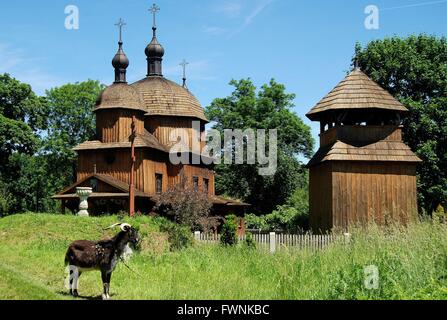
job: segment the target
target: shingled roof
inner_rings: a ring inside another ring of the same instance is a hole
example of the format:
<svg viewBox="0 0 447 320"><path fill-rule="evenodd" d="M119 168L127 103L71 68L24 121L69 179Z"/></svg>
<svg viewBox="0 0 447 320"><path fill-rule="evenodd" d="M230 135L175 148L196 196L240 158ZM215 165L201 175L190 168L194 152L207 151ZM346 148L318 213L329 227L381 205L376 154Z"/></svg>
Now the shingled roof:
<svg viewBox="0 0 447 320"><path fill-rule="evenodd" d="M321 114L331 110L352 109L372 109L392 110L400 112L405 112L409 110L398 101L388 92L382 88L359 69L357 67L305 115L312 120L319 120Z"/></svg>
<svg viewBox="0 0 447 320"><path fill-rule="evenodd" d="M325 161L355 161L406 162L422 162L411 150L406 144L400 141L380 141L372 143L360 145L357 143L349 143L340 141L336 141L329 145L321 147L307 165L309 167Z"/></svg>
<svg viewBox="0 0 447 320"><path fill-rule="evenodd" d="M197 118L204 121L208 122L203 109L197 99L185 88L161 76L149 76L130 85L137 90L141 94L142 107L146 111L146 115L176 116Z"/></svg>
<svg viewBox="0 0 447 320"><path fill-rule="evenodd" d="M94 110L95 112L99 110L105 109L109 109L120 108L145 111L142 107L142 103L141 98L138 91L134 88L130 86L126 83L115 83L110 86L104 89L98 97L96 103L96 107Z"/></svg>
<svg viewBox="0 0 447 320"><path fill-rule="evenodd" d="M131 141L120 142L116 142L104 143L98 140L94 140L92 141L87 141L80 144L73 148L74 151L91 150L99 149L120 148L131 148ZM156 149L165 152L169 152L169 148L163 145L151 134L145 130L144 134L137 134L135 140L135 147L146 147Z"/></svg>

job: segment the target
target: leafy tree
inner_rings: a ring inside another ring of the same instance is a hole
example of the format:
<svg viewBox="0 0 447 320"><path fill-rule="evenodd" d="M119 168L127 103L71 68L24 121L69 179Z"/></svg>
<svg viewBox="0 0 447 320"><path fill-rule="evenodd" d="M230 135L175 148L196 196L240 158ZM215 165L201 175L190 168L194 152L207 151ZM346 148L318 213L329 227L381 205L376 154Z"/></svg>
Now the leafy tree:
<svg viewBox="0 0 447 320"><path fill-rule="evenodd" d="M47 105L44 98L36 96L29 85L20 82L7 74L1 74L0 79L0 214L2 215L36 208L36 194L43 191L35 184L39 180L42 164L35 165L34 157L40 146L40 133L47 127Z"/></svg>
<svg viewBox="0 0 447 320"><path fill-rule="evenodd" d="M233 197L240 198L252 204L255 212L260 213L270 212L279 204L283 204L295 189L303 186L303 178L305 171L301 163L297 160L298 156L310 157L313 149L313 140L310 129L296 114L291 111L295 95L286 93L284 85L277 83L272 79L269 84L263 85L258 92L250 79L243 79L238 81L233 80L229 83L236 88L229 97L215 99L206 110L209 119L214 123L213 128L221 132L223 141L223 129L278 129L278 160L276 173L271 176L263 176L258 174L259 164L236 164L228 165L222 164L216 165L216 191Z"/></svg>
<svg viewBox="0 0 447 320"><path fill-rule="evenodd" d="M54 203L50 199L52 194L51 181L47 180L47 175L45 171L46 160L45 156L39 155L29 155L21 153L14 153L10 158L6 170L9 172L14 172L14 175L9 175L4 178L4 182L6 186L6 192L8 200L8 208L11 213L28 211L41 212L45 212L54 211Z"/></svg>
<svg viewBox="0 0 447 320"><path fill-rule="evenodd" d="M355 58L364 72L404 104L410 111L408 118L404 121L404 140L423 161L418 170L418 188L419 204L422 209L432 213L438 204L447 202L447 39L422 34L404 38L394 37L370 42L363 48L357 43Z"/></svg>
<svg viewBox="0 0 447 320"><path fill-rule="evenodd" d="M67 85L47 91L46 98L36 96L29 85L21 83L7 74L2 74L0 80L0 203L2 214L27 211L54 211L54 203L49 197L72 182L76 154L71 149L76 145L92 137L95 131L94 118L92 111L98 95L103 88L97 81L89 81Z"/></svg>
<svg viewBox="0 0 447 320"><path fill-rule="evenodd" d="M0 74L0 165L3 169L8 162L9 157L15 152L31 154L35 152L39 145L38 132L46 127L45 118L46 120L46 107L45 100L36 96L29 85L20 82L12 77L8 74Z"/></svg>
<svg viewBox="0 0 447 320"><path fill-rule="evenodd" d="M72 84L67 84L47 91L46 95L49 106L48 131L47 135L44 141L44 151L47 155L48 160L47 165L48 179L54 182L54 191L59 190L73 182L76 165L76 153L71 149L81 143L94 137L95 133L95 119L93 111L98 96L105 87L97 81L89 80L84 82Z"/></svg>

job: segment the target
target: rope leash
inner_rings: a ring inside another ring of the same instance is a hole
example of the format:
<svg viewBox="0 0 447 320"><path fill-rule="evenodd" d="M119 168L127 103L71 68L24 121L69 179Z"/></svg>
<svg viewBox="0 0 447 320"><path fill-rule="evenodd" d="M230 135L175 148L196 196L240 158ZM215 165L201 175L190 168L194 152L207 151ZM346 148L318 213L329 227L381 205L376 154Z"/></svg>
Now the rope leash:
<svg viewBox="0 0 447 320"><path fill-rule="evenodd" d="M131 271L140 277L143 278L143 276L139 273L134 270L127 265L125 261L121 256L120 259L125 266Z"/></svg>

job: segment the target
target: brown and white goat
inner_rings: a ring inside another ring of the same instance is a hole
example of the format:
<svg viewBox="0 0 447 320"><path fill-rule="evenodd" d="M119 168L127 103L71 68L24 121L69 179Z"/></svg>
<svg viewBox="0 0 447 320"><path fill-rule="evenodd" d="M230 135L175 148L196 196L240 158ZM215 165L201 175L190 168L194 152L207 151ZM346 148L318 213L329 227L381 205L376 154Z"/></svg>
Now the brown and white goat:
<svg viewBox="0 0 447 320"><path fill-rule="evenodd" d="M120 259L129 251L129 242L134 246L139 242L139 236L137 230L127 223L117 223L105 229L112 228L119 225L121 230L114 238L97 241L78 240L71 243L68 248L65 258L65 264L69 267L70 277L69 284L70 294L76 297L78 296L78 282L79 278L83 272L97 270L101 272L103 287L102 299L110 299L109 292L111 275Z"/></svg>

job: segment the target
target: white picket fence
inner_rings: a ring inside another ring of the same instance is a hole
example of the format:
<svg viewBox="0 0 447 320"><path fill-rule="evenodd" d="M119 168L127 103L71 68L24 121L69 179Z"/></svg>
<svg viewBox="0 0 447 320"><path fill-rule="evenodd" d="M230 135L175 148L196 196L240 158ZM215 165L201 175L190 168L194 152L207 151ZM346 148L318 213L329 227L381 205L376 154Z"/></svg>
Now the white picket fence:
<svg viewBox="0 0 447 320"><path fill-rule="evenodd" d="M272 253L282 249L317 250L323 249L335 242L349 243L350 239L350 234L347 233L342 235L328 234L319 235L307 234L300 235L298 234L286 234L271 232L269 233L256 233L252 234L253 239L256 243L258 248L266 250ZM210 244L216 244L220 242L220 235L195 232L194 237L198 242ZM247 236L239 236L239 241L244 241Z"/></svg>

